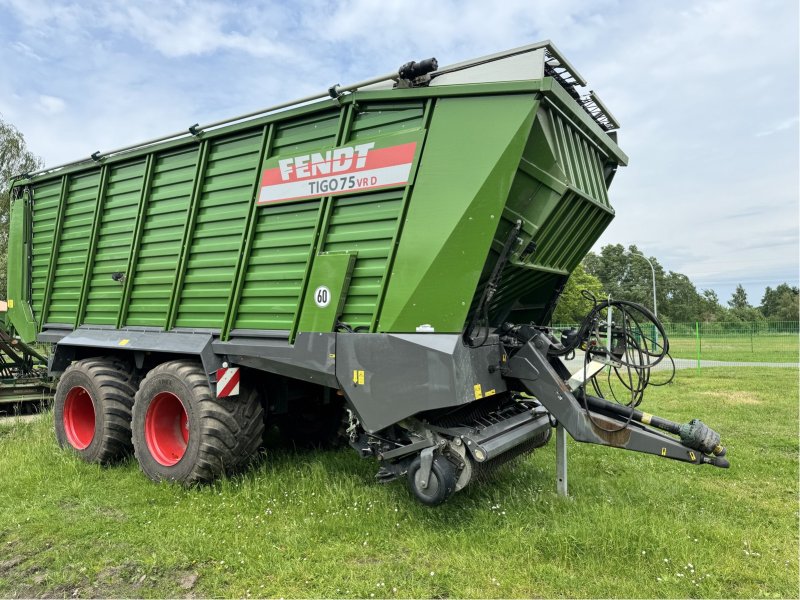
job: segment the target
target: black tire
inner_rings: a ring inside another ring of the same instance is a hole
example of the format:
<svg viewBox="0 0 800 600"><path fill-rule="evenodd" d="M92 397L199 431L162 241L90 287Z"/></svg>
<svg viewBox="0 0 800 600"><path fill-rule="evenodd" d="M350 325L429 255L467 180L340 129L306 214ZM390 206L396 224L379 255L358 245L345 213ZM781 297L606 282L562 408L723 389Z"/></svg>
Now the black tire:
<svg viewBox="0 0 800 600"><path fill-rule="evenodd" d="M548 427L545 431L539 434L533 438L532 443L533 441L532 448L537 449L545 446L551 441L553 427Z"/></svg>
<svg viewBox="0 0 800 600"><path fill-rule="evenodd" d="M54 400L54 419L56 439L61 447L73 449L85 462L108 464L128 455L132 449L131 434L131 414L138 377L132 365L126 361L112 357L101 357L84 359L71 364L59 379Z"/></svg>
<svg viewBox="0 0 800 600"><path fill-rule="evenodd" d="M136 393L132 423L134 452L143 472L154 481L175 481L186 485L211 482L220 476L233 474L248 464L254 458L261 443L264 427L263 409L256 390L243 381L240 385L240 394L229 398L216 398L209 385L208 379L200 363L192 360L175 360L157 366L147 374Z"/></svg>
<svg viewBox="0 0 800 600"><path fill-rule="evenodd" d="M421 465L421 459L418 455L412 462L408 469L407 476L407 483L410 490L417 500L428 506L436 506L448 499L454 492L458 477L455 465L444 457L440 455L434 458L427 488L421 488L421 477L418 476Z"/></svg>

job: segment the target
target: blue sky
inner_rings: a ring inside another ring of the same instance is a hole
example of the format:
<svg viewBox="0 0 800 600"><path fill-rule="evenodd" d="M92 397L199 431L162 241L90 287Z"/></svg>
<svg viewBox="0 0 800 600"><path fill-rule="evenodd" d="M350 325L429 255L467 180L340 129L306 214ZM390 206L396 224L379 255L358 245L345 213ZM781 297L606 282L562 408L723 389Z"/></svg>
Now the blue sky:
<svg viewBox="0 0 800 600"><path fill-rule="evenodd" d="M443 65L544 39L552 39L600 95L621 123L620 144L632 159L629 167L618 172L610 193L618 216L598 243L634 243L669 269L689 275L699 288L714 288L725 302L738 282L744 283L752 303L759 304L765 286L798 281L798 70L798 9L796 0L652 1L508 0L502 3L393 1L230 2L174 0L128 2L0 0L0 114L25 133L30 148L52 165L178 130L197 122L209 122L394 70L408 60L436 56Z"/></svg>

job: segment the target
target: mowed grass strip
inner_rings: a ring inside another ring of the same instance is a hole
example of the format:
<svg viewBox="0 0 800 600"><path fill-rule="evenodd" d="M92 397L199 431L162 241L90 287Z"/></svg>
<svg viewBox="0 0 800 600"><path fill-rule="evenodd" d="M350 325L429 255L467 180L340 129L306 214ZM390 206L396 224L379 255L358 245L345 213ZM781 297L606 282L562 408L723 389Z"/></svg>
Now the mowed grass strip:
<svg viewBox="0 0 800 600"><path fill-rule="evenodd" d="M762 362L797 363L800 359L800 338L794 333L780 334L757 334L752 335L736 334L707 335L702 337L699 344L701 360L710 360L740 362ZM670 354L675 358L697 359L698 343L696 338L681 336L669 336Z"/></svg>
<svg viewBox="0 0 800 600"><path fill-rule="evenodd" d="M644 409L682 422L698 416L723 434L732 465L730 470L691 466L644 455L569 442L570 500L554 494L554 444L500 471L490 483L474 485L434 510L416 504L401 483L383 486L373 481L376 464L348 450L301 453L274 451L246 475L193 490L148 481L132 460L108 469L85 464L55 445L50 414L38 421L0 429L0 597L188 596L255 597L674 597L798 597L798 372L790 369L704 369L701 375L681 370L674 384L649 390Z"/></svg>

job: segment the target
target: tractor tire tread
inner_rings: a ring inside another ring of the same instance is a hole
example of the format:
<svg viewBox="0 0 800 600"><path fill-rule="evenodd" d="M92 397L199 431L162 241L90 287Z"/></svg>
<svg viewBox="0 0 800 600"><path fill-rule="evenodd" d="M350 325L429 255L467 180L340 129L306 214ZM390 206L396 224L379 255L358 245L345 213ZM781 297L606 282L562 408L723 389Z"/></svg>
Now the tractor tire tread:
<svg viewBox="0 0 800 600"><path fill-rule="evenodd" d="M138 375L131 364L116 357L93 357L74 362L65 370L64 375L76 372L80 372L91 380L97 391L96 410L102 412L105 427L102 436L102 443L90 461L102 464L109 464L132 452L131 427L132 408L138 382Z"/></svg>
<svg viewBox="0 0 800 600"><path fill-rule="evenodd" d="M206 375L200 363L192 360L179 359L161 364L152 369L145 378L135 400L139 402L147 388L147 381L165 372L183 381L191 395L198 414L201 439L197 456L191 469L180 481L186 485L208 483L220 476L234 474L251 461L260 443L264 426L263 409L255 390L242 386L243 394L232 398L217 398L212 392ZM134 444L137 457L142 464L139 444Z"/></svg>

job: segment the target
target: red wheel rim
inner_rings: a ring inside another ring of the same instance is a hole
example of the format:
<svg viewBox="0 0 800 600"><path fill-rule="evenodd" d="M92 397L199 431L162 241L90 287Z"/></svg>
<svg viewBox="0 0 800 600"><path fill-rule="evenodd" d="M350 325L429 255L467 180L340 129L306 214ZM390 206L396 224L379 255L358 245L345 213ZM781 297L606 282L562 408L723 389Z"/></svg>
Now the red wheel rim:
<svg viewBox="0 0 800 600"><path fill-rule="evenodd" d="M88 447L94 438L95 428L95 413L94 404L88 391L80 386L75 386L69 390L66 396L63 413L63 424L68 442L76 449L82 450Z"/></svg>
<svg viewBox="0 0 800 600"><path fill-rule="evenodd" d="M188 416L182 403L176 395L165 391L157 394L153 399L145 414L145 441L152 456L160 464L166 466L173 466L181 460L188 444Z"/></svg>

